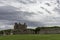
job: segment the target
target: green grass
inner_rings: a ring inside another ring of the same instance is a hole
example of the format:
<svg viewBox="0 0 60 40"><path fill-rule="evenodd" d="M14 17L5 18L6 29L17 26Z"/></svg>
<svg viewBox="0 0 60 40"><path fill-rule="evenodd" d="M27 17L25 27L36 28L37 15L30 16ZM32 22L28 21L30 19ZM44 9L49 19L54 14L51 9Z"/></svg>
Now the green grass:
<svg viewBox="0 0 60 40"><path fill-rule="evenodd" d="M60 40L60 34L23 34L21 35L12 35L4 36L0 36L0 40Z"/></svg>

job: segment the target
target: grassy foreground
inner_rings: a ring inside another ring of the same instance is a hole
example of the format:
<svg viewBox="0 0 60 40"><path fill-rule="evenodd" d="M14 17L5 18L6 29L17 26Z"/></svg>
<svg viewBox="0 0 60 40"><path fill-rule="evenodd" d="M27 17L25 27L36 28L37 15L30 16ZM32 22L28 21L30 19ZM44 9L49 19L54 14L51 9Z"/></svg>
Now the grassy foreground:
<svg viewBox="0 0 60 40"><path fill-rule="evenodd" d="M12 35L4 36L0 36L0 40L60 40L60 34L36 34L38 35L32 34L24 34L20 35Z"/></svg>

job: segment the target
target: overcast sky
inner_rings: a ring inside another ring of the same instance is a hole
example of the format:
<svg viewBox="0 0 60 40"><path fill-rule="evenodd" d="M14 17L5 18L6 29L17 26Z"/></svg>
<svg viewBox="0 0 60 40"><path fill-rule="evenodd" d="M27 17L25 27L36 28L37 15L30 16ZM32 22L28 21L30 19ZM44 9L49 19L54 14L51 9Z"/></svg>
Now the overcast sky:
<svg viewBox="0 0 60 40"><path fill-rule="evenodd" d="M60 2L59 3L60 0L59 1L57 0L0 0L0 28L1 28L5 29L4 28L8 29L9 28L13 28L12 25L14 25L15 22L19 22L24 23L24 22L29 26L27 27L31 27L44 26L50 26L54 25L52 26L56 25L60 25L60 4L59 6Z"/></svg>

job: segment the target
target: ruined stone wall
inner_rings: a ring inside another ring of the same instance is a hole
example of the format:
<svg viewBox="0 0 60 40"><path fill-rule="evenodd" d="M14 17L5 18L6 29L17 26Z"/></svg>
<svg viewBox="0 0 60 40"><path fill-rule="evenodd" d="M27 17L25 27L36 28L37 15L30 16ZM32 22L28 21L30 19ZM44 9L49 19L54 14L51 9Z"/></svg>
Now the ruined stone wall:
<svg viewBox="0 0 60 40"><path fill-rule="evenodd" d="M42 34L56 34L60 33L60 28L47 28L45 29L41 29L39 33Z"/></svg>

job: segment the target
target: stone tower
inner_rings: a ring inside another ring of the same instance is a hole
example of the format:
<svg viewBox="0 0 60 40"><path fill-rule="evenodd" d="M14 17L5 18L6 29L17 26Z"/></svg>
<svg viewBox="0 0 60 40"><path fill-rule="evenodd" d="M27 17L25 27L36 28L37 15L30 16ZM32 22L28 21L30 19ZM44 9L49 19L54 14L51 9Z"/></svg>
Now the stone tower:
<svg viewBox="0 0 60 40"><path fill-rule="evenodd" d="M19 23L15 23L14 28L14 34L21 34L26 32L27 27L26 23L23 24Z"/></svg>

